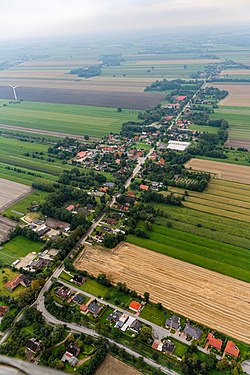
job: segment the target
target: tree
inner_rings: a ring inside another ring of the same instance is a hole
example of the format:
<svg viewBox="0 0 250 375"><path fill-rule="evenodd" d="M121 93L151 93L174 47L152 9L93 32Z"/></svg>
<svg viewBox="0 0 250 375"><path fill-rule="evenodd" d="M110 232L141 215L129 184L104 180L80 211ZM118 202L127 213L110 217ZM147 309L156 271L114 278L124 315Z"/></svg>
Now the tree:
<svg viewBox="0 0 250 375"><path fill-rule="evenodd" d="M117 112L121 113L122 112L122 108L118 107L117 110Z"/></svg>
<svg viewBox="0 0 250 375"><path fill-rule="evenodd" d="M148 302L150 297L150 294L147 292L144 293L144 298L146 302Z"/></svg>
<svg viewBox="0 0 250 375"><path fill-rule="evenodd" d="M84 135L84 139L87 140L89 140L89 136L88 135Z"/></svg>
<svg viewBox="0 0 250 375"><path fill-rule="evenodd" d="M148 326L147 327L146 325L141 328L140 335L142 340L147 342L148 340L152 338L152 327Z"/></svg>

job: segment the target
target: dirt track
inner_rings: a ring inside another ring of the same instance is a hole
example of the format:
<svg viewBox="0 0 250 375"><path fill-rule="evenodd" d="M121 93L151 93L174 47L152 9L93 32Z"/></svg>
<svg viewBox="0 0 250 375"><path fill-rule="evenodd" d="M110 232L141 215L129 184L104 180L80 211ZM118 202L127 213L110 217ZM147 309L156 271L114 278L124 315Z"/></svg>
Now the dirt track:
<svg viewBox="0 0 250 375"><path fill-rule="evenodd" d="M152 301L160 302L166 307L189 318L250 344L250 311L249 307L250 295L250 285L246 283L172 258L128 243L123 243L113 251L87 246L76 261L75 266L79 269L88 271L96 276L103 271L114 282L124 282L132 289L142 294L146 291L150 293Z"/></svg>
<svg viewBox="0 0 250 375"><path fill-rule="evenodd" d="M192 167L193 170L197 170L207 172L215 173L217 176L217 178L232 181L248 184L250 184L250 167L226 163L207 160L197 159L192 159L184 165L188 168Z"/></svg>
<svg viewBox="0 0 250 375"><path fill-rule="evenodd" d="M96 375L139 375L142 373L135 369L123 363L117 359L109 355L107 357L102 364L98 369L95 374Z"/></svg>

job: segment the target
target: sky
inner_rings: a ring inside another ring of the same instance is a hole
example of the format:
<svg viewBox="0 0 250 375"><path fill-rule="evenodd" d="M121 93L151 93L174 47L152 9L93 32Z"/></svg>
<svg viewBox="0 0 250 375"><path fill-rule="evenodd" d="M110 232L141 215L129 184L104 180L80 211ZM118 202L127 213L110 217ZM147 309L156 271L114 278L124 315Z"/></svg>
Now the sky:
<svg viewBox="0 0 250 375"><path fill-rule="evenodd" d="M16 40L26 38L49 37L83 35L103 33L110 33L143 30L151 30L168 29L172 27L192 27L220 25L231 25L239 26L245 24L250 24L250 0L133 0L0 0L0 40Z"/></svg>

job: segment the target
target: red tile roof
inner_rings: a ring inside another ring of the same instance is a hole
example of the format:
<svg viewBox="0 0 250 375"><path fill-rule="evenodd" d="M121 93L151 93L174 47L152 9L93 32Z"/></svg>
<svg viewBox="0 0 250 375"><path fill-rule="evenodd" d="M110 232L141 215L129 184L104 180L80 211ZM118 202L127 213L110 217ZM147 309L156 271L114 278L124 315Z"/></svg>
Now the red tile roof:
<svg viewBox="0 0 250 375"><path fill-rule="evenodd" d="M7 313L9 309L9 307L7 306L0 306L0 316L4 316L6 312Z"/></svg>
<svg viewBox="0 0 250 375"><path fill-rule="evenodd" d="M226 345L225 352L225 353L235 357L238 358L240 351L237 346L233 342L229 340Z"/></svg>
<svg viewBox="0 0 250 375"><path fill-rule="evenodd" d="M141 184L140 187L141 191L142 190L148 191L149 187L149 186Z"/></svg>
<svg viewBox="0 0 250 375"><path fill-rule="evenodd" d="M129 308L133 310L138 311L140 310L142 305L138 302L136 301L132 301L129 306Z"/></svg>
<svg viewBox="0 0 250 375"><path fill-rule="evenodd" d="M66 207L66 210L71 211L74 209L74 205L68 205L70 206Z"/></svg>
<svg viewBox="0 0 250 375"><path fill-rule="evenodd" d="M176 97L177 101L181 101L186 99L188 97L186 96L180 96L182 95L178 96L177 99Z"/></svg>
<svg viewBox="0 0 250 375"><path fill-rule="evenodd" d="M21 283L23 279L23 275L21 274L20 273L17 277L12 280L8 281L4 286L9 290L13 290Z"/></svg>
<svg viewBox="0 0 250 375"><path fill-rule="evenodd" d="M219 350L221 350L222 344L222 340L218 339L215 338L212 333L209 333L207 337L207 341L208 345L209 345Z"/></svg>

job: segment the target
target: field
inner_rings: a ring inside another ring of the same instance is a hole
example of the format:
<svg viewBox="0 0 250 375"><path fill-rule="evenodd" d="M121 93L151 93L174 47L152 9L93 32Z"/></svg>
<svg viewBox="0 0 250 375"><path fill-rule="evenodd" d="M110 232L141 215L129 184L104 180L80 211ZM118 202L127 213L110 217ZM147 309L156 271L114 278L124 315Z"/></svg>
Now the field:
<svg viewBox="0 0 250 375"><path fill-rule="evenodd" d="M109 355L108 355L104 361L100 366L95 373L95 375L138 375L142 373L140 372Z"/></svg>
<svg viewBox="0 0 250 375"><path fill-rule="evenodd" d="M0 243L8 238L8 234L10 229L15 228L17 223L16 222L9 219L0 215Z"/></svg>
<svg viewBox="0 0 250 375"><path fill-rule="evenodd" d="M29 212L28 208L33 205L37 205L42 203L45 199L48 193L41 191L36 190L32 192L29 196L15 203L8 208L3 212L6 217L13 218L16 220L18 220L23 216Z"/></svg>
<svg viewBox="0 0 250 375"><path fill-rule="evenodd" d="M0 189L1 193L0 198L0 212L4 209L9 206L17 200L22 198L24 196L31 192L30 188L24 185L14 182L10 181L0 178Z"/></svg>
<svg viewBox="0 0 250 375"><path fill-rule="evenodd" d="M21 258L25 256L31 252L39 252L43 246L43 243L37 242L32 241L26 238L21 236L16 236L18 237L15 237L5 244L4 244L0 250L0 256L2 261L11 265L14 261Z"/></svg>
<svg viewBox="0 0 250 375"><path fill-rule="evenodd" d="M114 250L110 251L91 247L87 247L75 262L75 266L79 269L86 270L96 276L103 271L113 282L124 282L131 288L141 294L146 291L150 293L151 301L160 302L167 308L187 317L250 344L249 326L250 322L250 313L248 304L250 296L250 285L244 282L195 266L150 250L127 243L123 243Z"/></svg>
<svg viewBox="0 0 250 375"><path fill-rule="evenodd" d="M250 121L250 107L236 107L220 106L211 117L213 119L218 119L222 118L229 122L229 140L241 141L243 148L245 143L250 143L250 129L249 125ZM249 88L250 91L250 85Z"/></svg>
<svg viewBox="0 0 250 375"><path fill-rule="evenodd" d="M227 106L249 106L250 100L250 86L249 84L229 83L210 83L206 85L209 87L216 87L220 89L221 90L226 90L230 93L229 94L226 98L221 101L220 100L220 105Z"/></svg>
<svg viewBox="0 0 250 375"><path fill-rule="evenodd" d="M8 105L4 107L0 107L0 123L22 127L57 132L61 132L74 134L82 136L86 134L90 136L101 137L107 134L111 131L116 132L120 131L122 123L128 121L137 120L138 111L124 110L122 112L118 112L115 108L90 107L75 105L51 104L27 102L23 102L16 105Z"/></svg>
<svg viewBox="0 0 250 375"><path fill-rule="evenodd" d="M216 161L197 159L192 159L185 164L186 168L191 168L194 170L204 171L216 174L216 177L220 179L237 182L245 184L250 184L250 167L231 164ZM246 188L249 189L250 191L250 188Z"/></svg>

